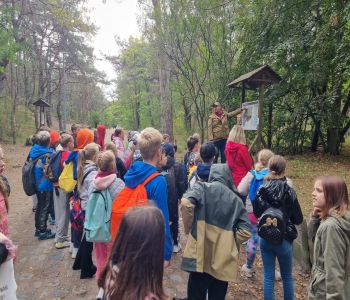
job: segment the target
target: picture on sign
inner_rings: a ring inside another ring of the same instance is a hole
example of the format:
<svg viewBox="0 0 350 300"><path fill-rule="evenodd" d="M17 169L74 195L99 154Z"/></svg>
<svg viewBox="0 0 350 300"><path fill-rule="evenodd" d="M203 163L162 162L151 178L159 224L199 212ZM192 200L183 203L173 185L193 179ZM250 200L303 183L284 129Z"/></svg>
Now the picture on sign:
<svg viewBox="0 0 350 300"><path fill-rule="evenodd" d="M253 102L249 102L243 103L242 108L244 109L242 115L242 125L244 130L256 130L258 129L259 119L259 101L251 101Z"/></svg>

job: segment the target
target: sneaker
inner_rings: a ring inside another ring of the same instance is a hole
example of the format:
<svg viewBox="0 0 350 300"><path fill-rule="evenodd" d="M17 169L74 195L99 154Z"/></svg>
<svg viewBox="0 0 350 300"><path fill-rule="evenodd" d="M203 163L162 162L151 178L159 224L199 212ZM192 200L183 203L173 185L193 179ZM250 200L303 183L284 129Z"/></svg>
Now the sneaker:
<svg viewBox="0 0 350 300"><path fill-rule="evenodd" d="M62 242L56 242L55 244L55 248L57 249L61 249L65 248L70 247L70 243L66 241Z"/></svg>
<svg viewBox="0 0 350 300"><path fill-rule="evenodd" d="M275 281L280 281L281 279L281 275L279 271L277 270L275 270Z"/></svg>
<svg viewBox="0 0 350 300"><path fill-rule="evenodd" d="M179 243L178 245L174 245L173 248L173 252L176 253L180 252L181 248L181 246Z"/></svg>
<svg viewBox="0 0 350 300"><path fill-rule="evenodd" d="M249 269L246 264L244 264L241 269L246 277L251 278L253 275L253 271L250 267Z"/></svg>
<svg viewBox="0 0 350 300"><path fill-rule="evenodd" d="M78 248L73 247L72 253L71 257L73 258L71 259L75 259L77 255L78 251Z"/></svg>
<svg viewBox="0 0 350 300"><path fill-rule="evenodd" d="M73 252L74 244L71 242L70 241L69 253L72 253Z"/></svg>
<svg viewBox="0 0 350 300"><path fill-rule="evenodd" d="M34 237L38 237L40 232L37 228L35 231Z"/></svg>
<svg viewBox="0 0 350 300"><path fill-rule="evenodd" d="M51 230L48 230L42 233L41 231L38 236L38 240L45 240L55 238L55 233L51 232Z"/></svg>

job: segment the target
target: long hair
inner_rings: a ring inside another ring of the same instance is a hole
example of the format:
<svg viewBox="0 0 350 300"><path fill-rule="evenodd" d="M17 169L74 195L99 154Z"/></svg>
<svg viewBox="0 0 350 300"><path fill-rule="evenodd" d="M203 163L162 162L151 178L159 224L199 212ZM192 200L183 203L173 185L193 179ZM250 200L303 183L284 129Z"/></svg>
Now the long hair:
<svg viewBox="0 0 350 300"><path fill-rule="evenodd" d="M230 141L237 143L246 145L246 139L243 127L240 125L234 125L230 132L227 140Z"/></svg>
<svg viewBox="0 0 350 300"><path fill-rule="evenodd" d="M82 184L83 176L84 176L83 171L84 165L88 159L89 160L92 161L96 163L99 150L99 146L95 143L90 143L84 147L84 149L79 151L78 154L77 174L77 178L78 190L80 190Z"/></svg>
<svg viewBox="0 0 350 300"><path fill-rule="evenodd" d="M0 173L0 193L2 193L5 201L5 204L7 212L9 212L9 206L8 199L9 189L8 191L7 183L4 181L6 180ZM3 155L4 156L2 147L0 145L0 159L3 159ZM0 218L1 220L1 215Z"/></svg>
<svg viewBox="0 0 350 300"><path fill-rule="evenodd" d="M259 171L268 167L268 163L270 159L274 154L271 150L267 149L263 149L259 151L258 156L258 161L255 165L255 170L258 171Z"/></svg>
<svg viewBox="0 0 350 300"><path fill-rule="evenodd" d="M286 161L282 156L278 155L274 155L269 159L268 163L269 173L265 178L266 181L280 178L284 176L286 168Z"/></svg>
<svg viewBox="0 0 350 300"><path fill-rule="evenodd" d="M321 218L325 218L331 214L335 212L338 217L343 217L348 210L350 209L349 204L349 199L347 186L344 180L337 176L323 176L316 179L316 181L320 181L322 186L326 204L324 209L321 213Z"/></svg>
<svg viewBox="0 0 350 300"><path fill-rule="evenodd" d="M121 222L120 227L112 248L111 253L105 268L101 274L98 283L99 287L105 288L105 298L111 300L126 300L130 299L137 300L143 300L152 294L159 300L167 299L163 289L163 281L164 241L165 237L164 228L164 219L162 213L158 208L150 206L132 208L126 213Z"/></svg>

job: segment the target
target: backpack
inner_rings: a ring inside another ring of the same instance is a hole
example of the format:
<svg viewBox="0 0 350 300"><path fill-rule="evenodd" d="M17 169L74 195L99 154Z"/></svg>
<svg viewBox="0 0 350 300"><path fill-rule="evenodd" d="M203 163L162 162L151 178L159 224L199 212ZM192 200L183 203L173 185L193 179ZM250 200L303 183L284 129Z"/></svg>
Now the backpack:
<svg viewBox="0 0 350 300"><path fill-rule="evenodd" d="M26 195L29 196L35 195L37 191L37 187L40 183L44 177L45 175L39 180L37 184L35 182L34 169L38 161L45 156L47 156L47 154L42 154L44 155L41 155L35 159L30 158L28 157L23 167L22 168L22 181L23 189Z"/></svg>
<svg viewBox="0 0 350 300"><path fill-rule="evenodd" d="M265 177L268 173L268 170L266 169L259 171L259 180L257 177L257 173L255 170L251 170L250 172L253 176L253 178L249 188L249 192L248 193L251 204L254 201L258 190L263 183Z"/></svg>
<svg viewBox="0 0 350 300"><path fill-rule="evenodd" d="M73 161L72 161L67 164L64 167L61 174L58 179L59 186L65 193L69 193L73 191L77 183L77 180L74 179L74 168Z"/></svg>
<svg viewBox="0 0 350 300"><path fill-rule="evenodd" d="M112 240L114 240L119 229L119 226L124 215L129 208L137 206L144 206L148 204L148 197L147 192L145 186L149 182L156 177L162 175L157 172L152 174L143 182L133 189L126 186L123 190L122 189L115 199L112 206L111 217L111 232Z"/></svg>
<svg viewBox="0 0 350 300"><path fill-rule="evenodd" d="M62 169L61 161L62 155L62 151L59 151L54 153L50 156L48 165L45 171L47 177L50 181L54 183L58 182L59 178L63 168Z"/></svg>
<svg viewBox="0 0 350 300"><path fill-rule="evenodd" d="M258 225L258 234L260 237L273 244L282 244L284 237L286 228L286 224L285 217L281 209L271 207L266 209L260 218Z"/></svg>
<svg viewBox="0 0 350 300"><path fill-rule="evenodd" d="M90 194L86 211L85 218L84 227L86 234L86 240L90 242L107 242L111 241L110 224L111 214L112 200L108 189L103 190L95 190Z"/></svg>

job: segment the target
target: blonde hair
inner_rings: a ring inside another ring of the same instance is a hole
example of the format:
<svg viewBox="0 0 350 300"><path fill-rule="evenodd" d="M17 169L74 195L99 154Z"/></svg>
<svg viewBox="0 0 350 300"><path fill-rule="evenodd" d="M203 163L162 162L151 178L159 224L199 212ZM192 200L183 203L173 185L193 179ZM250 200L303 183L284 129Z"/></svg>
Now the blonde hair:
<svg viewBox="0 0 350 300"><path fill-rule="evenodd" d="M234 125L230 132L228 137L228 141L231 141L237 143L246 145L246 139L243 127L240 125Z"/></svg>
<svg viewBox="0 0 350 300"><path fill-rule="evenodd" d="M141 131L141 132L137 139L137 144L143 159L148 160L153 159L157 152L160 148L162 143L162 139L163 139L162 135L158 130L151 127L148 127Z"/></svg>
<svg viewBox="0 0 350 300"><path fill-rule="evenodd" d="M83 170L84 164L85 164L87 160L93 161L95 164L97 160L97 156L99 152L99 145L95 143L91 143L87 145L86 145L82 151L81 149L78 153L77 178L78 190L80 190L82 184L83 176L84 178Z"/></svg>
<svg viewBox="0 0 350 300"><path fill-rule="evenodd" d="M66 133L62 133L60 137L59 142L63 148L66 148L68 146L69 142L74 142L74 140L72 136L70 134Z"/></svg>
<svg viewBox="0 0 350 300"><path fill-rule="evenodd" d="M285 172L286 166L286 161L282 156L278 155L274 155L269 159L268 166L269 170L269 174L266 176L266 180L278 179L279 178L283 177Z"/></svg>
<svg viewBox="0 0 350 300"><path fill-rule="evenodd" d="M105 142L104 149L106 151L108 150L113 152L116 158L118 152L117 149L116 145L112 142L107 142L106 144Z"/></svg>
<svg viewBox="0 0 350 300"><path fill-rule="evenodd" d="M5 180L3 177L3 176L0 175L0 191L3 195L5 202L5 204L7 212L9 212L8 194L9 192L6 185ZM0 157L3 157L4 155L4 153L2 148L0 145ZM2 220L3 216L1 214L0 216L0 220Z"/></svg>
<svg viewBox="0 0 350 300"><path fill-rule="evenodd" d="M271 150L267 149L263 149L259 151L258 156L258 161L255 166L256 171L259 171L268 167L268 163L270 159L274 154Z"/></svg>
<svg viewBox="0 0 350 300"><path fill-rule="evenodd" d="M109 172L115 170L116 170L116 160L115 156L111 150L105 150L107 151L100 152L97 159L97 165L100 170L105 172Z"/></svg>

